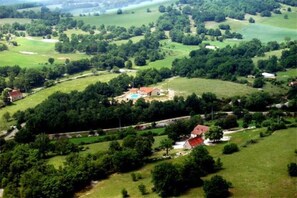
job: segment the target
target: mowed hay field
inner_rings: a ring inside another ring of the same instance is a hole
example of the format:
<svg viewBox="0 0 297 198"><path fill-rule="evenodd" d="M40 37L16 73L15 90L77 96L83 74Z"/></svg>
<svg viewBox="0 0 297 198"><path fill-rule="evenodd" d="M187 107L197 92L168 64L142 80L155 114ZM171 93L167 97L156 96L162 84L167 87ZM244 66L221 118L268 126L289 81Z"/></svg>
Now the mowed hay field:
<svg viewBox="0 0 297 198"><path fill-rule="evenodd" d="M215 174L220 175L232 183L234 187L230 189L234 197L297 197L297 191L296 186L297 178L288 177L287 168L287 164L291 162L296 162L296 155L294 151L297 147L296 141L297 133L296 128L292 128L275 132L273 135L265 138L259 139L259 132L266 129L257 129L231 134L232 137L230 141L236 143L240 146L248 140L252 138L258 139L258 143L246 146L246 148L240 147L240 152L229 155L221 155L222 149L226 142L215 146L207 147L211 155L215 158L220 157L223 163L224 169ZM91 188L84 192L78 193L78 197L92 198L103 197L101 198L117 197L121 197L121 190L125 187L131 197L158 197L158 195L152 192L151 171L155 165L163 162L157 162L149 164L134 172L141 174L143 178L136 182L132 182L131 173L117 174L111 175L108 179L100 181ZM204 197L203 188L201 187L191 189L180 196L185 198ZM145 184L148 195L142 196L138 189L139 184ZM175 163L180 163L187 157L181 157L167 161ZM208 179L214 175L210 175L202 179Z"/></svg>
<svg viewBox="0 0 297 198"><path fill-rule="evenodd" d="M107 73L109 74L104 74L96 76L87 77L69 81L64 82L56 85L52 87L47 88L25 98L21 100L15 102L11 105L0 109L0 133L2 129L7 129L9 125L14 124L12 123L5 123L7 122L2 119L4 113L9 112L12 116L17 110L23 111L29 108L33 108L34 107L40 103L45 100L52 94L58 91L66 93L68 93L75 90L80 91L84 90L87 86L91 84L99 81L102 82L106 82L119 75L117 74Z"/></svg>
<svg viewBox="0 0 297 198"><path fill-rule="evenodd" d="M245 95L259 90L252 88L242 84L234 83L228 81L216 80L212 79L192 78L175 77L170 79L156 85L154 86L165 90L170 89L171 89L175 91L175 95L186 96L195 93L199 95L201 95L206 92L210 92L215 93L218 97L222 98L223 97L229 97L241 95Z"/></svg>
<svg viewBox="0 0 297 198"><path fill-rule="evenodd" d="M55 63L64 63L67 58L71 60L77 60L89 57L87 55L78 53L66 54L61 54L55 51L55 40L43 40L42 38L32 37L18 37L14 39L18 44L18 46L9 46L9 50L0 52L0 66L13 65L18 65L22 67L39 67L43 66L48 62L48 58L52 57L55 59Z"/></svg>

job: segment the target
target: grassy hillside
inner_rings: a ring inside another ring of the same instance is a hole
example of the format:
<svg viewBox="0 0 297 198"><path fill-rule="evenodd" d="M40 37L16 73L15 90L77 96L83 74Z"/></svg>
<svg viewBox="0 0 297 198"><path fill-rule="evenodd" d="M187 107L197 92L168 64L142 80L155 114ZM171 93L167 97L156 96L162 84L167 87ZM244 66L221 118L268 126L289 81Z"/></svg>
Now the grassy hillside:
<svg viewBox="0 0 297 198"><path fill-rule="evenodd" d="M272 136L261 139L257 143L244 148L241 147L241 151L231 155L221 155L224 144L220 144L212 147L207 147L211 155L222 159L224 169L217 173L233 183L234 188L231 189L233 196L238 197L297 197L296 185L297 179L289 177L287 173L287 163L296 161L296 156L293 149L296 149L296 142L297 132L295 128L275 132ZM93 198L98 197L121 197L121 190L125 187L131 197L142 197L137 187L141 183L145 184L149 193L144 197L159 197L151 191L152 185L150 172L157 163L153 163L146 166L135 172L142 174L143 179L133 182L129 173L112 175L106 180L101 181L90 189L78 194L79 197ZM259 138L259 132L265 129L257 129L253 130L232 134L231 142L241 145L251 138ZM190 190L180 197L203 197L203 191L201 187ZM169 161L179 163L184 160L183 156ZM207 178L211 178L210 174Z"/></svg>
<svg viewBox="0 0 297 198"><path fill-rule="evenodd" d="M18 65L22 67L37 67L44 66L48 62L48 58L52 57L55 59L55 63L64 63L67 58L71 60L76 60L88 57L87 55L83 54L60 54L53 49L55 45L53 40L49 42L46 40L41 39L43 38L38 38L34 37L34 38L29 37L23 38L24 37L19 37L14 39L18 44L18 46L9 46L9 50L0 52L0 66L9 65Z"/></svg>
<svg viewBox="0 0 297 198"><path fill-rule="evenodd" d="M113 25L125 27L127 28L132 26L136 26L147 25L152 22L156 22L156 21L162 13L158 12L158 7L161 5L168 5L172 3L174 1L169 1L171 2L156 3L158 4L144 6L137 8L125 10L124 8L123 13L124 14L119 15L115 13L105 14L104 14L100 16L96 16L74 17L76 19L82 20L87 24L99 26L99 25L103 24L107 26L109 25ZM147 12L147 9L150 9L151 12Z"/></svg>

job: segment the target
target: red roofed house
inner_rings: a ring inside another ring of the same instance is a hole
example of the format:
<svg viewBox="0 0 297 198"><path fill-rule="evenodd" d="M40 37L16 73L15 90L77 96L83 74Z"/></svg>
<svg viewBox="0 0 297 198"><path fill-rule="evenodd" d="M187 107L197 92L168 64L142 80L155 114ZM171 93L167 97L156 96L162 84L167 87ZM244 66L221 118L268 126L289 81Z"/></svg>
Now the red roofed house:
<svg viewBox="0 0 297 198"><path fill-rule="evenodd" d="M201 125L197 125L193 130L191 133L191 137L187 140L183 146L183 147L187 149L191 149L196 147L200 145L203 145L204 141L203 136L207 131L208 133L209 127L207 126Z"/></svg>
<svg viewBox="0 0 297 198"><path fill-rule="evenodd" d="M160 90L156 88L148 87L140 87L139 89L139 93L142 95L153 96L160 95Z"/></svg>
<svg viewBox="0 0 297 198"><path fill-rule="evenodd" d="M203 138L199 137L194 137L196 138L191 138L187 140L183 146L183 147L187 149L191 149L203 144L204 141Z"/></svg>
<svg viewBox="0 0 297 198"><path fill-rule="evenodd" d="M11 102L14 102L15 101L23 98L23 94L21 93L19 89L15 89L13 90L9 92L8 91L9 96L10 97L8 97Z"/></svg>
<svg viewBox="0 0 297 198"><path fill-rule="evenodd" d="M202 135L206 133L209 129L209 127L207 126L201 125L197 125L193 130L191 133L191 138L196 137L202 137Z"/></svg>

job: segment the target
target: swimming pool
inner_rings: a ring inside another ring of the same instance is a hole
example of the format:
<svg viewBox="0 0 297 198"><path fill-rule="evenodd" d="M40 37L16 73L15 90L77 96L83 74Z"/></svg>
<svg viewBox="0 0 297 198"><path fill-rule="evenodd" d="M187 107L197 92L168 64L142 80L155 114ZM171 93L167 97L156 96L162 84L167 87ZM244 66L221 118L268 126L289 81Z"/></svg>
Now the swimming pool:
<svg viewBox="0 0 297 198"><path fill-rule="evenodd" d="M139 94L131 94L127 97L130 98L128 99L135 100L141 97L141 95Z"/></svg>

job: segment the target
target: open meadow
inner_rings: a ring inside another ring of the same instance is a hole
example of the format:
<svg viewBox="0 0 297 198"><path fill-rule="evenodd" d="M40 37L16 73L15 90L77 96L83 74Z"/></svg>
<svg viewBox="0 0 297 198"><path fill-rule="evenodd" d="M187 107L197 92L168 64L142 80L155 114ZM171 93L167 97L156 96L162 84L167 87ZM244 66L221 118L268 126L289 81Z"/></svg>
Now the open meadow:
<svg viewBox="0 0 297 198"><path fill-rule="evenodd" d="M7 24L12 24L16 22L20 23L21 24L26 24L31 22L31 19L23 18L1 18L0 21L0 25Z"/></svg>
<svg viewBox="0 0 297 198"><path fill-rule="evenodd" d="M234 197L265 197L269 196L276 197L296 197L297 193L296 186L297 179L288 176L287 169L287 164L291 162L296 162L296 155L293 151L297 148L296 141L297 132L296 128L292 128L275 132L273 135L265 138L259 138L259 132L266 130L264 129L256 129L230 134L231 138L230 142L237 143L240 147L240 152L229 155L225 155L221 154L223 146L227 143L222 143L218 145L206 147L214 158L220 157L223 163L223 170L219 171L217 174L222 176L232 183L234 188L230 189ZM151 182L151 171L156 164L161 163L155 161L134 172L141 174L143 178L136 182L132 181L130 173L118 174L111 175L108 179L100 181L92 187L83 192L77 193L78 197L93 198L100 197L104 198L111 197L121 197L121 190L125 187L131 197L142 197L137 187L141 184L145 184L148 194L144 197L159 197L150 190L153 186ZM185 192L181 197L204 197L202 188L198 187ZM258 143L249 145L245 148L241 146L251 139L257 139ZM183 161L185 157L177 157L179 158L168 160L174 163L179 163ZM212 175L208 175L205 179L209 179Z"/></svg>
<svg viewBox="0 0 297 198"><path fill-rule="evenodd" d="M40 67L48 64L48 59L51 57L55 59L55 63L64 63L67 58L71 60L77 60L89 57L87 55L78 53L64 54L59 53L54 50L55 40L54 39L50 40L45 40L41 38L31 37L17 37L14 39L18 44L18 46L9 46L9 50L0 52L0 66L4 66L8 65L12 66L14 65L18 65L22 67Z"/></svg>

